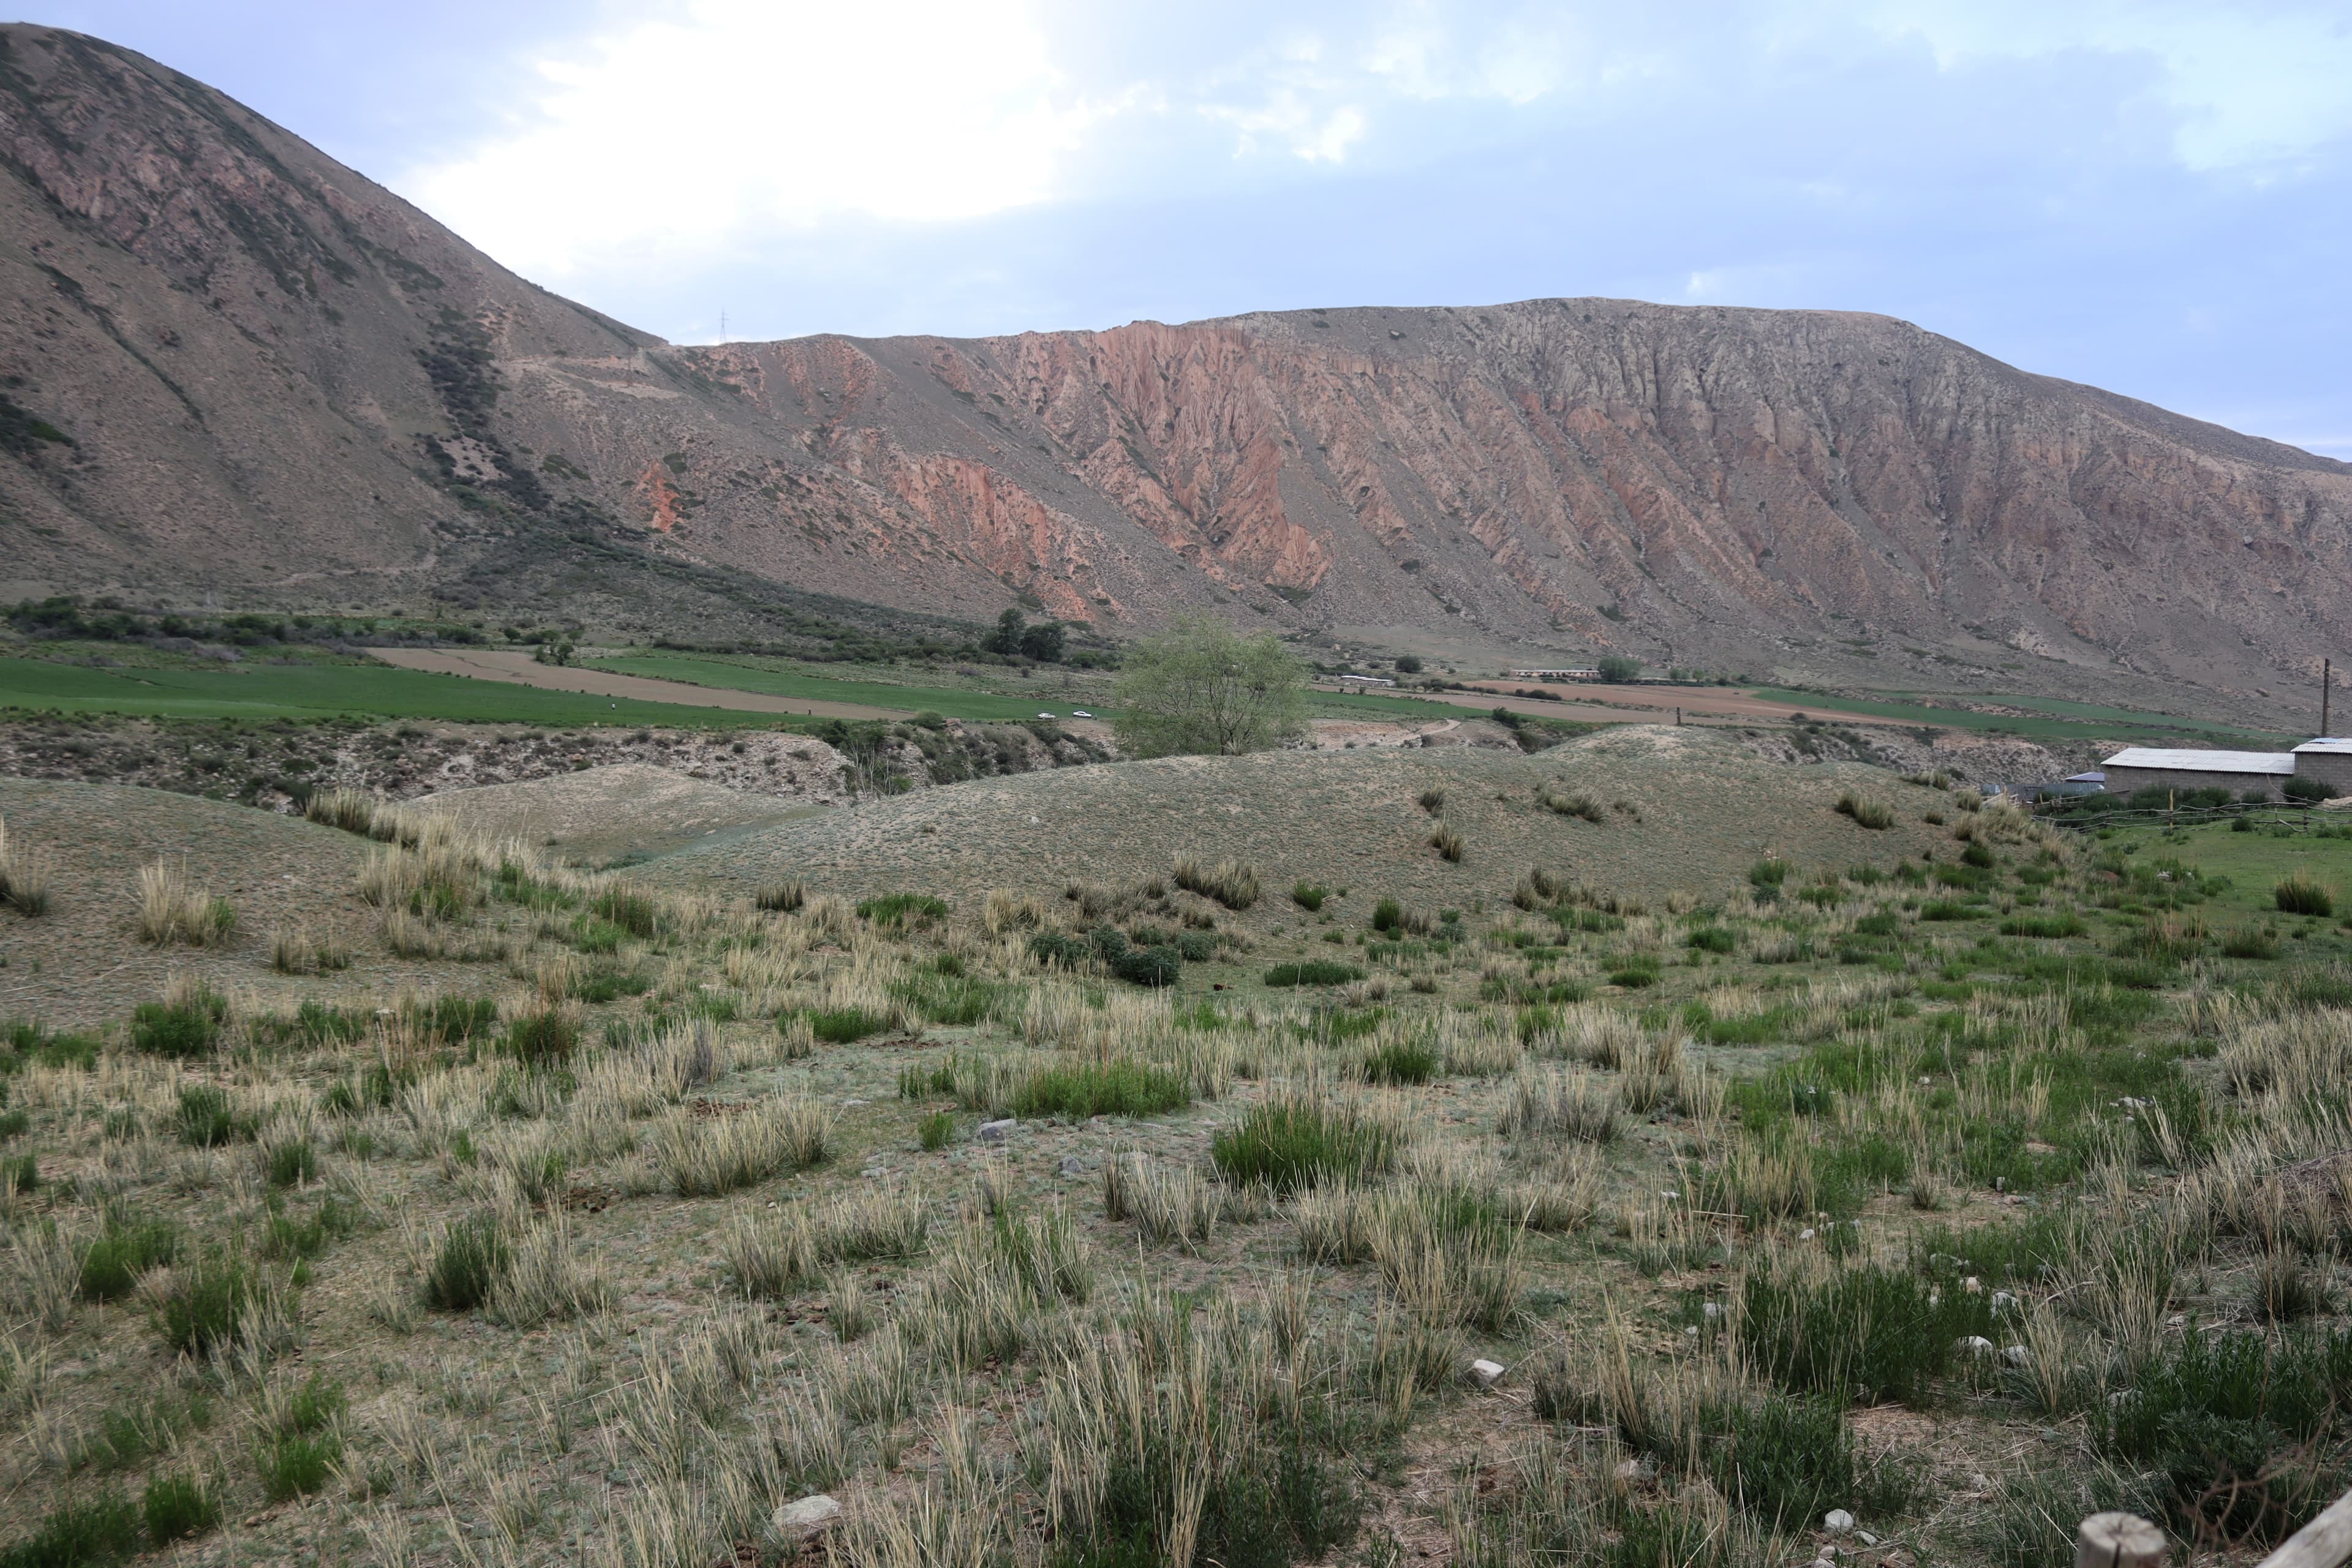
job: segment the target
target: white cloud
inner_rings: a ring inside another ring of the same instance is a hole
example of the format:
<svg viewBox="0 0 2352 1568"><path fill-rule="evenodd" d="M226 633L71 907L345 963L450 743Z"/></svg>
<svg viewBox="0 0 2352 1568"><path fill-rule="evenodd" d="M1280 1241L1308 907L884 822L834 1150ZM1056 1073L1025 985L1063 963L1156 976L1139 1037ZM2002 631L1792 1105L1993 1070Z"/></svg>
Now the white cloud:
<svg viewBox="0 0 2352 1568"><path fill-rule="evenodd" d="M1947 68L1998 58L2035 58L2075 51L2140 60L2152 70L2151 94L2173 121L2172 149L2185 167L2204 173L2294 159L2352 132L2352 18L2340 4L2216 4L2204 0L2097 0L2053 6L2043 0L1885 0L1872 8L1881 31L1923 37Z"/></svg>
<svg viewBox="0 0 2352 1568"><path fill-rule="evenodd" d="M422 205L512 267L555 280L624 254L642 266L697 262L758 233L855 217L919 223L969 219L1048 199L1061 162L1097 121L1139 105L1132 90L1087 101L1055 70L1046 40L1019 0L877 0L854 7L814 0L694 0L672 17L624 25L537 68L541 86L524 120L454 161L412 172L400 184Z"/></svg>

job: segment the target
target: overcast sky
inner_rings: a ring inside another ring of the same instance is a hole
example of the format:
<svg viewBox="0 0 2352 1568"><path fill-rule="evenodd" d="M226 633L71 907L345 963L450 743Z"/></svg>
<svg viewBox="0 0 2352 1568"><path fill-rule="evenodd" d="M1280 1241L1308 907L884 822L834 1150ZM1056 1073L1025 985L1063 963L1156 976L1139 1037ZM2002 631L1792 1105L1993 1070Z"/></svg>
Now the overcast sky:
<svg viewBox="0 0 2352 1568"><path fill-rule="evenodd" d="M425 207L503 262L547 286L678 342L775 337L821 331L975 334L1320 305L1481 303L1552 295L1872 310L1903 317L2011 361L2351 460L2352 5L2070 0L1817 0L1817 4L1353 5L1214 0L1149 7L1045 0L416 0L371 6L290 0L58 0L34 18L103 35L211 82Z"/></svg>

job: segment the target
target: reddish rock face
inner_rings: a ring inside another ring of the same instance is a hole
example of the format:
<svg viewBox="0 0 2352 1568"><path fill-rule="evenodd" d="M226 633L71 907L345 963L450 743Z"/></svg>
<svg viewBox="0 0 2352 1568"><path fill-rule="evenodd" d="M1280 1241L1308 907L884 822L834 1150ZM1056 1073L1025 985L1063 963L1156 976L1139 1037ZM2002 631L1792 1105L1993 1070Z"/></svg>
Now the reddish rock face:
<svg viewBox="0 0 2352 1568"><path fill-rule="evenodd" d="M1015 595L1059 617L1132 629L1191 606L1270 626L1372 627L1727 668L1939 684L1961 666L2013 687L2120 695L2136 677L2252 689L2352 638L2352 468L2008 366L1901 321L1869 316L1547 300L1475 309L1350 309L966 341L913 337L673 348L533 289L378 187L222 97L123 50L44 28L0 28L1 225L26 243L0 263L0 367L14 402L76 438L0 461L0 574L54 583L226 586L485 577L561 553L586 533L849 597L986 619Z"/></svg>

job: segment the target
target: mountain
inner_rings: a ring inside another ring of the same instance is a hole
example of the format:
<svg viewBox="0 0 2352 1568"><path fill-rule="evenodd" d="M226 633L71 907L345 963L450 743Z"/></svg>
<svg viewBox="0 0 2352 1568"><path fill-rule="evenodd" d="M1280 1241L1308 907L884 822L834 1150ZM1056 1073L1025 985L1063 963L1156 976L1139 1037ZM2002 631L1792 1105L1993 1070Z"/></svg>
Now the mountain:
<svg viewBox="0 0 2352 1568"><path fill-rule="evenodd" d="M395 196L215 91L130 51L72 33L20 25L0 36L0 584L329 605L432 595L499 616L567 609L616 633L756 623L771 587L983 619L1012 601L1115 633L1204 606L1252 625L1542 657L1619 649L1654 661L1901 685L1984 681L2053 692L2122 693L2158 679L2252 692L2352 639L2352 467L2015 368L1905 322L1867 315L1550 299L1484 308L1338 309L974 340L820 338L677 347L530 285Z"/></svg>

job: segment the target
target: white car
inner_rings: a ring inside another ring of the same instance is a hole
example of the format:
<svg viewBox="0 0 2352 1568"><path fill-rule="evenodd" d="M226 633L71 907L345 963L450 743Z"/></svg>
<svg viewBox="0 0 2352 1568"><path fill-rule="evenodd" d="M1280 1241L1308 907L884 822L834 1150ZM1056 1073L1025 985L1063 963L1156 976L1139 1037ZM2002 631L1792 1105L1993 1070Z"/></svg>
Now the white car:
<svg viewBox="0 0 2352 1568"><path fill-rule="evenodd" d="M1054 720L1057 717L1055 713L1040 711L1036 716L1039 720Z"/></svg>
<svg viewBox="0 0 2352 1568"><path fill-rule="evenodd" d="M1072 710L1072 718L1091 719L1095 716L1088 710Z"/></svg>

